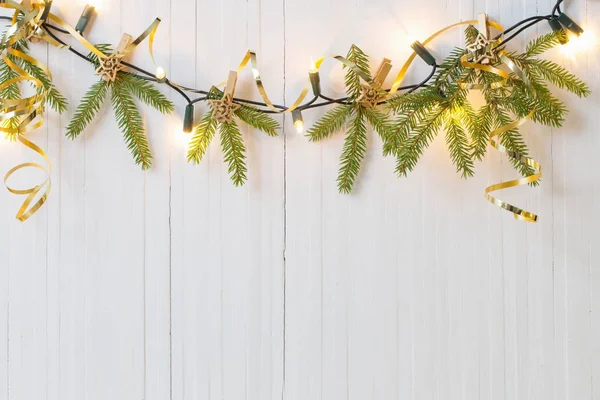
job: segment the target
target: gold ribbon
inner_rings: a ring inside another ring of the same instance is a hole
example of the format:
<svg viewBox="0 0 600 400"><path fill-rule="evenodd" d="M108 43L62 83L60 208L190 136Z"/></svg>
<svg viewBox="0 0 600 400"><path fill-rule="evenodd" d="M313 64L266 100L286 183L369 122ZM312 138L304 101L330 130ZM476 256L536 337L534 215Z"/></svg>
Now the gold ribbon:
<svg viewBox="0 0 600 400"><path fill-rule="evenodd" d="M16 214L17 219L24 221L33 215L46 201L51 189L50 175L51 171L51 163L45 152L38 146L24 137L24 134L32 131L43 125L43 114L47 93L42 82L28 73L9 57L21 59L38 67L51 79L50 71L41 63L35 59L13 48L19 39L27 39L33 33L47 39L42 26L49 13L50 1L46 0L42 3L33 3L30 10L24 7L24 2L19 3L9 0L5 0L0 6L1 7L15 10L11 26L2 39L2 45L4 49L1 54L3 61L19 76L0 84L0 90L16 83L28 81L35 87L35 94L19 100L0 98L0 123L15 117L21 117L18 128L12 128L5 126L0 126L0 132L16 135L18 140L25 146L39 154L45 161L48 167L32 162L19 164L8 171L4 178L4 183L10 192L17 195L28 195ZM29 189L15 189L8 184L9 179L14 173L27 168L37 168L45 172L46 178L39 184ZM16 19L21 12L24 17L20 20ZM33 202L38 196L38 200Z"/></svg>
<svg viewBox="0 0 600 400"><path fill-rule="evenodd" d="M529 184L538 181L542 176L542 167L538 162L531 158L514 151L509 150L498 142L501 134L510 130L515 129L527 122L533 115L535 111L535 106L528 115L511 123L498 128L490 133L490 144L496 149L507 156L533 168L536 172L523 178L502 182L488 186L485 190L485 196L488 201L495 205L513 213L515 219L535 223L538 219L537 215L496 198L490 194L495 191L520 186ZM503 63L519 77L526 85L530 86L529 80L521 69L516 66L506 55L504 50L500 56Z"/></svg>
<svg viewBox="0 0 600 400"><path fill-rule="evenodd" d="M2 39L3 50L1 56L5 63L20 76L0 84L0 90L17 83L28 81L35 87L36 94L19 100L5 99L0 99L0 123L14 117L22 117L19 126L15 128L0 126L0 132L17 135L17 140L30 149L37 153L45 160L47 167L39 164L30 162L17 165L8 171L3 179L8 190L15 195L27 195L16 216L20 221L25 221L38 211L47 200L51 189L51 181L50 176L52 168L49 158L41 148L24 137L24 134L32 131L42 126L44 122L43 114L47 93L42 82L28 73L9 57L22 59L40 68L51 80L52 76L47 67L34 58L13 48L19 39L28 39L33 35L38 36L55 46L62 48L67 47L53 39L45 30L43 24L47 19L52 21L70 33L80 44L100 58L108 57L90 43L71 26L54 14L50 13L51 0L33 2L28 9L25 1L17 2L10 0L5 0L0 3L0 7L14 10L11 25ZM39 184L31 188L23 189L15 189L8 184L10 178L17 172L27 168L36 168L45 172L46 178ZM144 39L149 38L149 51L154 63L153 45L155 34L161 20L157 18L140 36L126 47L124 54L130 54ZM19 14L23 14L22 19L18 19Z"/></svg>
<svg viewBox="0 0 600 400"><path fill-rule="evenodd" d="M504 126L498 128L490 133L490 144L498 151L518 161L535 169L535 173L519 179L498 183L485 188L486 199L499 207L512 212L516 219L536 223L539 217L535 214L505 202L494 197L490 193L499 190L529 184L535 182L541 178L541 165L533 159L508 149L499 143L499 136L503 133L521 126L531 118L535 110L535 107L527 116ZM488 72L500 76L502 80L491 84L487 87L495 89L506 85L510 76L507 72L493 66L469 62L467 54L461 57L461 64L465 67ZM396 78L389 93L389 97L396 93L405 77L409 68L418 54L413 52L401 69ZM507 57L503 50L500 55L503 64L516 74L523 82L529 86L529 82L524 72ZM458 26L478 24L479 20L468 20L449 25L436 32L421 43L426 45L443 33ZM461 88L468 89L483 89L484 85L462 82L458 81ZM492 21L486 21L487 25L501 32L503 31L502 26ZM492 48L497 48L502 44L503 36L492 42Z"/></svg>
<svg viewBox="0 0 600 400"><path fill-rule="evenodd" d="M258 65L256 52L248 50L236 69L236 72L240 73L244 69L250 64L253 73L255 84L263 101L269 109L275 113L286 113L291 112L300 106L305 99L309 92L311 87L309 78L306 84L300 94L290 107L283 109L275 107L268 95L263 83ZM332 59L336 60L346 67L352 70L364 81L371 87L375 88L375 83L372 78L353 63L344 57L337 55L328 55L320 58L314 63L318 72L323 62L328 59ZM228 81L223 81L214 86L221 87L225 85Z"/></svg>

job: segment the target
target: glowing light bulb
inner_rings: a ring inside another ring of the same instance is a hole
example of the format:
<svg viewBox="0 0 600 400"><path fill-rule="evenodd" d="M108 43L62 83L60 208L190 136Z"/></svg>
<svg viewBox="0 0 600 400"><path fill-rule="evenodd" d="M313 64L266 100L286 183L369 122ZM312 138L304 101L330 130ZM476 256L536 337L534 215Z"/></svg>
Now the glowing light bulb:
<svg viewBox="0 0 600 400"><path fill-rule="evenodd" d="M567 33L569 40L568 42L560 47L562 54L571 58L574 58L576 54L578 54L587 51L595 46L595 38L592 32L586 29L582 34L578 36L570 32Z"/></svg>
<svg viewBox="0 0 600 400"><path fill-rule="evenodd" d="M293 124L298 134L299 133L300 134L304 132L304 122L302 114L300 110L297 109L292 111Z"/></svg>
<svg viewBox="0 0 600 400"><path fill-rule="evenodd" d="M161 66L157 67L155 75L158 81L160 82L164 82L166 79L166 72Z"/></svg>
<svg viewBox="0 0 600 400"><path fill-rule="evenodd" d="M312 73L317 73L318 71L317 65L312 57L310 57L309 72Z"/></svg>
<svg viewBox="0 0 600 400"><path fill-rule="evenodd" d="M320 96L321 92L320 81L320 77L318 68L312 57L310 59L309 76L310 82L313 92L314 96L316 97Z"/></svg>
<svg viewBox="0 0 600 400"><path fill-rule="evenodd" d="M97 11L102 8L102 0L87 0L87 4L95 8L96 10Z"/></svg>
<svg viewBox="0 0 600 400"><path fill-rule="evenodd" d="M185 132L183 125L180 125L175 134L175 141L178 146L186 151L188 150L190 141L191 141L192 135L191 133L187 132Z"/></svg>

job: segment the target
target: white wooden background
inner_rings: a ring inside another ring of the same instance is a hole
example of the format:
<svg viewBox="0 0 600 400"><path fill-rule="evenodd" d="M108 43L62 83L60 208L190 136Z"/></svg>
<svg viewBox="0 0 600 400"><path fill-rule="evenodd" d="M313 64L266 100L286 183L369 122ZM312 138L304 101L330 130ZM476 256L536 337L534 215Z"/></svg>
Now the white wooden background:
<svg viewBox="0 0 600 400"><path fill-rule="evenodd" d="M597 205L600 188L599 52L595 49L571 59L552 54L589 83L595 94L585 102L560 91L571 112L563 129L548 129L530 124L523 129L534 156L543 163L545 174L541 188L509 191L502 196L541 214L539 225L520 224L482 199L485 185L514 175L508 162L493 151L478 167L476 178L463 182L454 172L442 136L425 154L418 168L407 180L394 177L394 160L381 157L381 141L373 134L360 182L354 195L338 195L335 182L343 135L317 145L296 134L286 116L281 139L243 129L248 150L249 184L241 189L231 186L218 144L200 166L186 164L180 127L183 103L171 92L178 105L176 115L164 118L147 109L146 119L156 167L145 174L134 165L108 107L82 138L72 142L63 136L73 108L95 77L91 68L66 52L40 45L34 51L53 71L56 84L71 102L71 111L61 117L49 112L46 126L29 136L48 150L55 167L53 192L47 206L26 224L13 219L22 199L0 192L0 399L15 400L324 399L600 399L600 212ZM249 47L258 51L264 80L275 101L291 103L304 83L309 57L344 52L354 42L372 55L372 65L387 55L398 69L409 53L409 44L447 24L485 12L507 27L526 16L549 13L553 0L423 0L416 2L377 0L104 0L89 36L93 42L117 42L124 31L137 36L158 15L163 21L156 39L157 58L176 82L205 88L224 79ZM566 0L567 12L589 30L599 32L600 4L595 0ZM35 157L19 145L0 140L0 171ZM83 6L83 1L55 0L54 11L74 24ZM326 92L340 95L343 81L338 67L327 66L322 73ZM458 29L431 47L440 60L461 38ZM238 94L257 99L249 70L240 77ZM549 28L542 24L514 42L517 47ZM415 82L429 70L418 62L408 79ZM141 46L134 61L150 67L146 48ZM308 125L323 114L320 109L304 115Z"/></svg>

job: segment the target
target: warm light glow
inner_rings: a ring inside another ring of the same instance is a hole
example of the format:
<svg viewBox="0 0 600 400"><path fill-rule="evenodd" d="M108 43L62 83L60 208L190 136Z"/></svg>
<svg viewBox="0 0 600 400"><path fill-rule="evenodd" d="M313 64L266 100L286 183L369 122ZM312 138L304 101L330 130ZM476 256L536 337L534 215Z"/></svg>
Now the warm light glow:
<svg viewBox="0 0 600 400"><path fill-rule="evenodd" d="M155 77L160 81L164 80L166 77L166 72L161 66L157 67Z"/></svg>
<svg viewBox="0 0 600 400"><path fill-rule="evenodd" d="M592 32L586 29L580 36L576 36L576 35L570 32L567 33L569 40L568 42L560 47L562 54L573 59L575 55L585 52L595 46L595 37Z"/></svg>
<svg viewBox="0 0 600 400"><path fill-rule="evenodd" d="M311 56L310 59L310 64L309 71L310 73L314 73L318 72L318 69L314 60Z"/></svg>
<svg viewBox="0 0 600 400"><path fill-rule="evenodd" d="M300 134L304 132L304 123L302 120L298 120L294 122L294 126L297 132L298 133Z"/></svg>
<svg viewBox="0 0 600 400"><path fill-rule="evenodd" d="M192 137L192 133L187 133L183 131L183 125L180 125L175 134L175 140L178 146L182 148L186 151L187 151Z"/></svg>
<svg viewBox="0 0 600 400"><path fill-rule="evenodd" d="M99 11L102 7L102 4L103 0L87 0L86 3L87 4L94 7L97 10L95 11Z"/></svg>

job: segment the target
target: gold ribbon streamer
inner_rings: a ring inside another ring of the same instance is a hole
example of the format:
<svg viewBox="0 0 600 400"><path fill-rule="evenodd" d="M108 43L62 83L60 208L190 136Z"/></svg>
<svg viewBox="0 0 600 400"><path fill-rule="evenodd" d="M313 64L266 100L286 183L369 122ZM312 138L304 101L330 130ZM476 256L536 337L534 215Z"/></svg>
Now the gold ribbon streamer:
<svg viewBox="0 0 600 400"><path fill-rule="evenodd" d="M490 144L496 149L507 156L533 168L536 172L528 176L518 179L502 182L488 186L485 190L486 199L493 204L506 210L513 213L515 219L521 220L527 222L536 223L538 219L537 215L496 198L490 194L495 191L520 186L529 184L538 181L542 176L542 167L538 162L531 158L510 150L499 143L499 138L501 134L510 130L517 128L527 122L533 115L535 111L535 106L527 116L511 123L496 129L490 133ZM506 55L504 50L500 56L503 63L519 77L526 85L530 86L529 81L523 71L514 64Z"/></svg>
<svg viewBox="0 0 600 400"><path fill-rule="evenodd" d="M50 178L51 170L51 164L49 159L45 152L39 147L20 134L17 139L27 147L38 153L44 158L48 165L48 169L37 163L23 163L14 167L7 172L4 178L4 182L8 190L12 193L18 195L27 195L27 197L18 211L16 217L19 221L25 221L38 211L46 201L51 190L51 182ZM46 176L45 180L41 183L31 188L21 190L12 188L8 184L9 178L16 172L26 168L35 168L40 169L45 172ZM32 202L39 196L38 200L32 205Z"/></svg>
<svg viewBox="0 0 600 400"><path fill-rule="evenodd" d="M27 40L31 35L38 35L52 45L62 48L67 47L55 40L45 32L43 24L47 19L52 21L70 33L80 44L100 58L108 57L90 43L71 26L54 14L50 13L51 0L46 0L32 3L29 10L25 5L25 1L18 3L11 0L0 1L0 7L14 10L11 25L2 39L4 49L0 55L4 61L19 76L5 82L0 85L1 90L11 85L26 81L31 83L35 88L36 94L19 100L5 99L0 99L0 106L3 110L0 114L0 123L14 117L23 117L17 129L0 126L0 132L17 135L18 141L28 148L36 152L45 160L47 167L31 162L19 164L8 171L3 179L8 190L14 194L27 196L16 215L18 220L25 221L37 212L47 200L51 189L51 181L50 177L52 168L50 161L46 153L38 146L24 137L25 133L30 132L42 126L44 122L43 112L47 94L42 82L28 73L8 56L24 60L40 68L51 80L52 76L47 67L34 58L17 50L12 47L21 39ZM8 184L9 179L17 172L27 168L36 168L46 172L46 177L43 182L31 188L25 189L15 189ZM153 44L156 31L161 21L157 18L140 36L126 47L125 54L131 53L140 43L149 37L149 50L154 64ZM23 14L22 19L18 19L19 14Z"/></svg>
<svg viewBox="0 0 600 400"><path fill-rule="evenodd" d="M300 94L290 107L283 109L275 107L268 95L264 86L258 66L257 56L255 52L248 50L235 71L239 73L250 64L253 73L255 84L263 101L270 110L276 113L286 113L291 112L300 106L305 99L309 92L311 87L309 78L306 84ZM315 63L317 70L319 70L323 62L328 59L335 59L347 68L351 69L363 80L371 87L375 87L375 82L364 72L360 68L350 61L343 57L338 55L332 55L319 58ZM228 81L223 81L214 86L221 87L225 85Z"/></svg>
<svg viewBox="0 0 600 400"><path fill-rule="evenodd" d="M15 117L22 117L17 128L11 128L4 126L0 126L0 132L16 135L18 140L25 146L39 154L46 161L47 167L32 162L19 164L8 171L4 178L4 183L10 192L17 195L28 195L15 216L23 222L33 215L46 201L51 189L50 173L51 169L51 163L45 152L38 146L24 137L25 133L33 131L43 125L43 113L47 93L42 82L28 73L8 56L26 61L38 67L51 79L50 71L41 63L35 59L13 48L19 39L27 39L32 33L47 39L42 26L49 13L50 1L46 0L42 3L34 3L31 10L26 9L23 2L19 3L9 0L5 0L0 6L1 7L15 10L11 26L2 39L3 50L1 56L3 60L18 76L5 82L0 85L0 90L14 84L27 81L35 87L35 94L25 98L17 100L1 98L0 103L2 111L0 115L0 123ZM25 189L15 189L8 185L9 178L18 171L28 168L39 168L47 174L43 182L31 188ZM21 20L17 18L20 13L24 14ZM38 200L34 201L39 196Z"/></svg>

